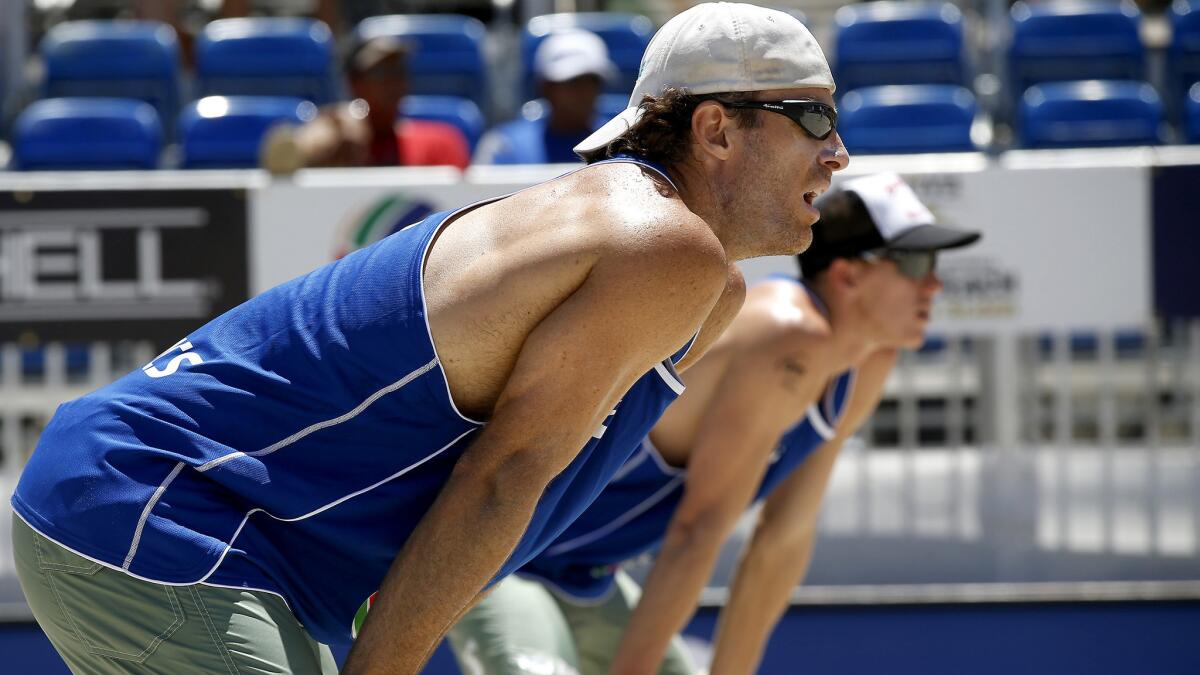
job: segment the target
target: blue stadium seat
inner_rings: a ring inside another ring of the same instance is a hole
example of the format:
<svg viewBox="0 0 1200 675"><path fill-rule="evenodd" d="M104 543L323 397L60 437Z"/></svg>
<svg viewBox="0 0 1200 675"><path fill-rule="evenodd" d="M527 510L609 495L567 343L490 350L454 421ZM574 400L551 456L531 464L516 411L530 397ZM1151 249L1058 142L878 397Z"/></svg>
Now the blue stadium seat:
<svg viewBox="0 0 1200 675"><path fill-rule="evenodd" d="M943 84L968 85L969 76L964 54L963 21L960 9L948 2L911 3L896 0L844 5L835 14L835 56L834 73L840 94L860 87L896 84Z"/></svg>
<svg viewBox="0 0 1200 675"><path fill-rule="evenodd" d="M1160 130L1163 119L1162 103L1155 89L1149 83L1133 81L1090 80L1067 82L1053 82L1036 85L1026 90L1019 109L1018 132L1021 145L1034 148L1088 147L1150 145L1161 143Z"/></svg>
<svg viewBox="0 0 1200 675"><path fill-rule="evenodd" d="M230 95L290 96L323 104L339 99L333 56L333 39L328 26L322 22L308 19L255 17L216 20L207 24L196 40L195 48L198 91L199 96Z"/></svg>
<svg viewBox="0 0 1200 675"><path fill-rule="evenodd" d="M456 96L472 99L483 111L488 108L488 80L483 49L485 27L479 20L466 16L444 14L440 15L394 15L371 17L360 22L355 30L357 39L366 40L378 37L392 37L404 43L410 50L407 60L410 94Z"/></svg>
<svg viewBox="0 0 1200 675"><path fill-rule="evenodd" d="M40 42L39 50L47 71L41 94L43 98L80 97L132 98L145 101L154 106L162 120L173 120L179 105L179 47L174 29L164 23L148 21L76 21L61 23L50 29Z"/></svg>
<svg viewBox="0 0 1200 675"><path fill-rule="evenodd" d="M526 97L537 96L532 67L535 52L542 41L552 32L574 29L583 29L596 34L604 41L608 49L610 58L618 68L619 76L615 82L609 83L607 90L612 93L624 93L627 99L635 84L642 56L654 32L654 26L650 19L642 15L612 12L581 12L540 15L529 20L523 32L522 43L522 61L526 75Z"/></svg>
<svg viewBox="0 0 1200 675"><path fill-rule="evenodd" d="M183 168L251 168L259 165L259 149L262 139L271 127L279 123L300 124L316 116L315 104L298 98L249 96L212 96L195 101L184 107L179 124Z"/></svg>
<svg viewBox="0 0 1200 675"><path fill-rule="evenodd" d="M1169 13L1172 29L1172 41L1167 52L1167 86L1165 94L1169 103L1168 107L1176 118L1192 85L1200 81L1200 0L1176 0Z"/></svg>
<svg viewBox="0 0 1200 675"><path fill-rule="evenodd" d="M13 143L14 162L17 168L24 170L154 169L158 166L163 140L162 126L155 109L146 102L130 99L92 98L55 98L35 101L19 115L14 126Z"/></svg>
<svg viewBox="0 0 1200 675"><path fill-rule="evenodd" d="M417 119L438 121L451 124L458 128L466 138L472 153L486 126L486 121L478 106L470 99L455 96L409 95L402 100L398 111L401 116Z"/></svg>
<svg viewBox="0 0 1200 675"><path fill-rule="evenodd" d="M1194 144L1200 143L1200 82L1196 82L1190 89L1184 107L1184 135L1187 143Z"/></svg>
<svg viewBox="0 0 1200 675"><path fill-rule="evenodd" d="M1028 87L1044 82L1101 79L1126 80L1146 80L1144 50L1140 39L1138 26L1140 12L1130 0L1060 0L1035 4L1017 3L1012 7L1013 36L1009 51L1009 84L1013 98L1019 98Z"/></svg>
<svg viewBox="0 0 1200 675"><path fill-rule="evenodd" d="M954 85L892 85L861 88L848 93L842 98L839 113L839 132L851 154L974 151L975 147L971 138L971 129L977 110L976 100L970 90Z"/></svg>

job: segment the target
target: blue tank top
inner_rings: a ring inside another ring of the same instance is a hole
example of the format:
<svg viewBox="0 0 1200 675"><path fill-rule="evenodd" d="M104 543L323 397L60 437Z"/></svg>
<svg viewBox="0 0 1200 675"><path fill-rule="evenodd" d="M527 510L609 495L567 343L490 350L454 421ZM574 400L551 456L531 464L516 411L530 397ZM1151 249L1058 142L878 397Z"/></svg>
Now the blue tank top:
<svg viewBox="0 0 1200 675"><path fill-rule="evenodd" d="M669 466L647 438L599 496L569 528L542 553L520 570L520 574L544 582L561 594L583 602L595 601L606 596L614 585L614 574L619 564L656 549L661 545L670 521L682 497L687 470ZM763 499L825 441L832 439L851 392L856 371L846 370L831 381L820 400L809 406L803 419L782 435L756 493L755 501ZM824 312L824 304L809 290L814 303Z"/></svg>
<svg viewBox="0 0 1200 675"><path fill-rule="evenodd" d="M371 246L268 291L214 319L140 369L95 392L61 406L45 430L11 500L15 512L38 532L83 556L139 578L170 584L196 583L261 590L281 595L314 638L326 643L347 643L356 610L378 587L391 562L445 483L456 461L483 425L456 410L428 329L421 273L430 241L454 212L439 212ZM683 386L673 368L692 342L645 374L630 389L579 454L546 488L525 534L497 578L516 570L566 529L622 465Z"/></svg>

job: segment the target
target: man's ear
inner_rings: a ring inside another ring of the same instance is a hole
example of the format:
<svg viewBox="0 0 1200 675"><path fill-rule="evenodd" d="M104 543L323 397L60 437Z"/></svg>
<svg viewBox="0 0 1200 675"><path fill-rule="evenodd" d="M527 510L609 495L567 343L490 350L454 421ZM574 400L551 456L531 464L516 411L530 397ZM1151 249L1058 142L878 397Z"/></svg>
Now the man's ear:
<svg viewBox="0 0 1200 675"><path fill-rule="evenodd" d="M859 285L864 269L857 261L845 258L835 258L826 270L827 277L836 287L843 291L854 291Z"/></svg>
<svg viewBox="0 0 1200 675"><path fill-rule="evenodd" d="M725 114L723 106L715 101L704 101L697 106L692 115L691 128L696 148L704 156L709 156L722 160L728 159L731 153L730 131L733 124L733 119Z"/></svg>

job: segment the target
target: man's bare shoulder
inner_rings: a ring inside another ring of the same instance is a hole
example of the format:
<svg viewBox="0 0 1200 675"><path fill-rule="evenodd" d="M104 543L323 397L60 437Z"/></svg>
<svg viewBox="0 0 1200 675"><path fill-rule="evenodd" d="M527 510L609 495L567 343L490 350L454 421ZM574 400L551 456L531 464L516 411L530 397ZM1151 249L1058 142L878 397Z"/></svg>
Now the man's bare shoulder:
<svg viewBox="0 0 1200 675"><path fill-rule="evenodd" d="M689 209L672 186L655 173L632 163L615 163L586 168L540 185L523 195L524 199L511 205L525 214L536 212L571 229L577 245L597 253L600 259L666 267L661 271L682 274L694 272L725 279L727 264L724 249L708 224Z"/></svg>
<svg viewBox="0 0 1200 675"><path fill-rule="evenodd" d="M834 335L829 320L802 286L790 280L773 279L756 285L748 292L744 307L732 326L739 352L770 358L779 354L803 352L812 357L818 357L832 346Z"/></svg>

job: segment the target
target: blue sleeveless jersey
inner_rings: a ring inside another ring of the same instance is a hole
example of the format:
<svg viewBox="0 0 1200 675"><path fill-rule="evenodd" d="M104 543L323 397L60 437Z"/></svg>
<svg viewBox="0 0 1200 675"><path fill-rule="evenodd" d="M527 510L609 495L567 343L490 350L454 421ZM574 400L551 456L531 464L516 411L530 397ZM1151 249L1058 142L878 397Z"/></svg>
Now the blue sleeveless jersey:
<svg viewBox="0 0 1200 675"><path fill-rule="evenodd" d="M520 574L544 582L561 594L587 603L607 596L613 586L615 572L620 563L656 549L661 545L670 521L682 497L686 470L669 466L647 438L595 501L552 545L520 570ZM782 435L756 493L756 500L763 499L825 441L832 439L851 392L855 371L847 370L830 382L821 400L809 406L803 419ZM814 302L823 309L819 299L812 295Z"/></svg>
<svg viewBox="0 0 1200 675"><path fill-rule="evenodd" d="M202 583L278 593L315 638L326 643L348 642L356 609L378 588L393 559L446 482L454 464L482 426L456 410L428 329L421 273L429 243L453 212L441 212L336 262L270 290L211 321L142 368L93 393L62 405L46 428L11 500L15 512L41 534L88 558L140 578L168 584ZM625 462L683 386L673 368L688 346L639 378L570 465L549 484L522 539L496 578L510 573L541 551L577 517Z"/></svg>

